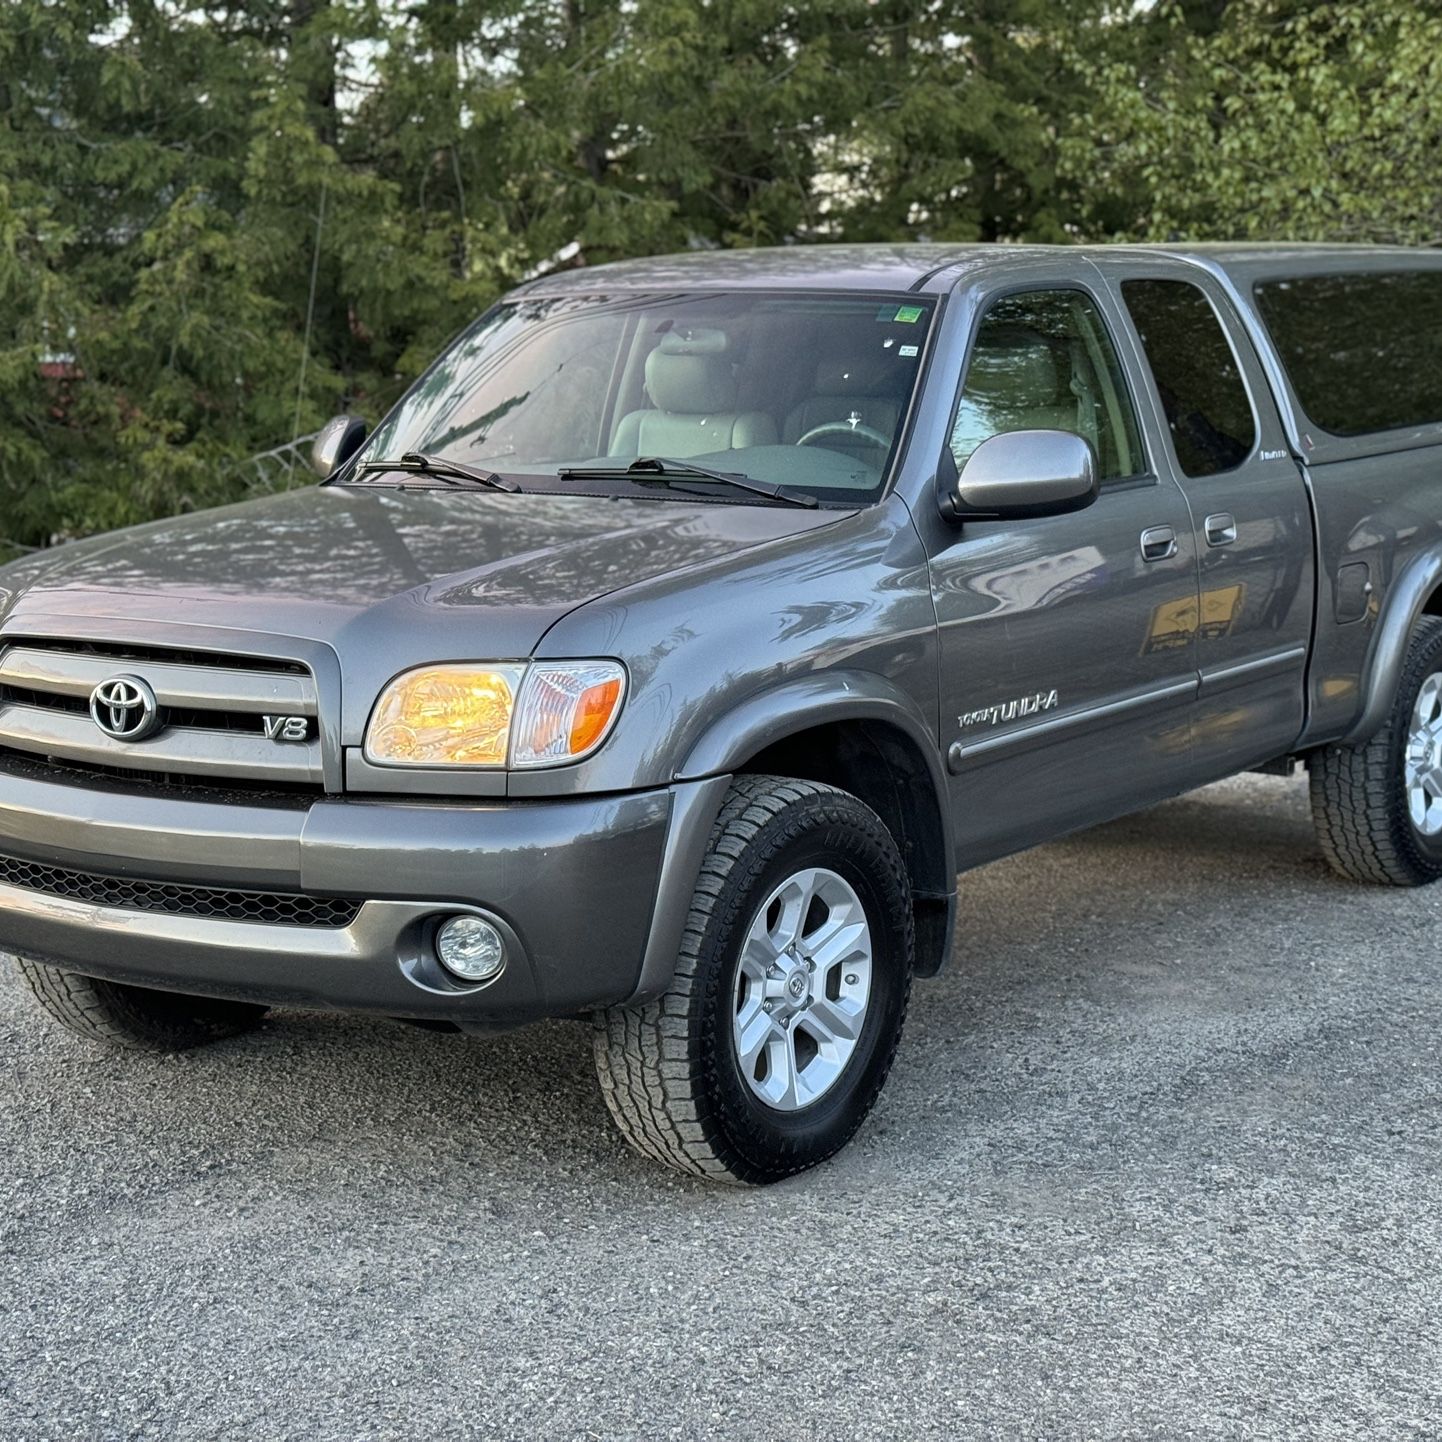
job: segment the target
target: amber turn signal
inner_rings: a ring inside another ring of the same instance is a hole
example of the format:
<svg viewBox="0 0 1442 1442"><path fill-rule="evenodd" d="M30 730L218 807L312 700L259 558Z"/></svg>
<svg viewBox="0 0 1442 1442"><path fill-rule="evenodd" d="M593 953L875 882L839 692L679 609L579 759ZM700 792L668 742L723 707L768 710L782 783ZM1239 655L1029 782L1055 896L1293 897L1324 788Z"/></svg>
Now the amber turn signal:
<svg viewBox="0 0 1442 1442"><path fill-rule="evenodd" d="M625 672L617 662L605 661L536 662L527 676L515 721L511 759L512 766L529 768L573 762L594 750L603 742L620 710L625 687Z"/></svg>

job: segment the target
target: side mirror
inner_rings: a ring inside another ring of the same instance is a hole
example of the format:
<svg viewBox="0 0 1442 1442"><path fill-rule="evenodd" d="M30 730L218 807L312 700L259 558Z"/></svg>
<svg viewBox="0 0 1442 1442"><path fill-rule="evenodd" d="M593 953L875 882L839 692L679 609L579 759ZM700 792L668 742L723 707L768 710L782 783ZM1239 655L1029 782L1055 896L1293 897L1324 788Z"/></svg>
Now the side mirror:
<svg viewBox="0 0 1442 1442"><path fill-rule="evenodd" d="M360 447L367 436L367 425L360 416L340 415L329 421L316 436L312 446L310 461L313 469L322 478L330 478Z"/></svg>
<svg viewBox="0 0 1442 1442"><path fill-rule="evenodd" d="M1096 461L1091 444L1079 435L1061 430L1039 429L999 433L980 443L958 474L949 447L944 454L938 478L942 511L952 519L1020 519L1058 515L1085 508L1097 498L1099 485Z"/></svg>

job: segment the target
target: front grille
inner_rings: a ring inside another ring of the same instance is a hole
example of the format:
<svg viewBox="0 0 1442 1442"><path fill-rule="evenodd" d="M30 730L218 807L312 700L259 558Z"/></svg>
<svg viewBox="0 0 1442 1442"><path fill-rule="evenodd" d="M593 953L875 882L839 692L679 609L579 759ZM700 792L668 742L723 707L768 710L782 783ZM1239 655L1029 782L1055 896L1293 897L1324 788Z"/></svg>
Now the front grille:
<svg viewBox="0 0 1442 1442"><path fill-rule="evenodd" d="M51 652L97 657L124 663L180 664L223 670L245 670L304 676L310 674L302 663L272 658L112 642L82 641L60 638L47 638L33 643Z"/></svg>
<svg viewBox="0 0 1442 1442"><path fill-rule="evenodd" d="M316 684L309 670L300 663L282 659L44 638L7 637L0 653L0 750L27 755L52 766L153 778L156 783L296 789L318 792L324 788ZM96 725L90 714L90 695L98 684L120 675L140 677L154 690L161 725L148 736L134 741L115 739ZM286 718L303 718L305 738L289 742L267 735L267 717L273 727Z"/></svg>
<svg viewBox="0 0 1442 1442"><path fill-rule="evenodd" d="M351 924L359 913L360 903L351 899L289 893L272 893L202 887L115 877L30 862L0 855L0 882L25 890L119 909L303 927L342 928Z"/></svg>
<svg viewBox="0 0 1442 1442"><path fill-rule="evenodd" d="M174 800L298 810L306 810L315 803L315 788L307 785L287 786L235 777L209 782L193 776L178 776L94 764L77 764L0 749L0 782L5 776L60 784L89 791L102 791L117 794L155 796Z"/></svg>

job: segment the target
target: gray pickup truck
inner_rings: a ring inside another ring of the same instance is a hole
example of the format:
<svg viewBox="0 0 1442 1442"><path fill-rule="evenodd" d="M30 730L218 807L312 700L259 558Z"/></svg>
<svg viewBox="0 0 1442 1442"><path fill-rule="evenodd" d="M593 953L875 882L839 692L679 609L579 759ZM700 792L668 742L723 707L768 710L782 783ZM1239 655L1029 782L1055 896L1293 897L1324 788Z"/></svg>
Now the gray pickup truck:
<svg viewBox="0 0 1442 1442"><path fill-rule="evenodd" d="M662 1163L726 1181L771 1182L843 1147L873 1104L896 1055L913 976L934 976L950 954L958 872L1243 770L1307 767L1320 845L1338 872L1361 881L1414 886L1442 875L1442 253L1329 247L1062 248L898 246L682 255L547 276L515 291L462 333L370 435L358 417L337 417L316 442L322 485L69 545L0 570L0 940L47 1011L83 1036L131 1047L179 1048L245 1031L273 1004L365 1010L444 1030L485 1031L549 1016L591 1016L604 1100L629 1142Z"/></svg>

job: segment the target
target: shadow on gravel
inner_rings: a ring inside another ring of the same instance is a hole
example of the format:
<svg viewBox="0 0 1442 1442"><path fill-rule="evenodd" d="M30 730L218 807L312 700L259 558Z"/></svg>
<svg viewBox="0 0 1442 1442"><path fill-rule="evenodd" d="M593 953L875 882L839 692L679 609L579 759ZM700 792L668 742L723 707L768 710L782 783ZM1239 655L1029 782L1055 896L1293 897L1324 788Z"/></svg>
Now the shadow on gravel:
<svg viewBox="0 0 1442 1442"><path fill-rule="evenodd" d="M1312 832L1304 784L1271 780L1255 784L1278 789L1276 795L1238 794L1232 786L1190 794L1053 843L1053 847L1087 853L1077 859L1085 866L1117 851L1174 851L1191 866L1203 861L1218 862L1249 875L1259 867L1300 876L1331 875Z"/></svg>
<svg viewBox="0 0 1442 1442"><path fill-rule="evenodd" d="M1268 1012L1281 1001L1275 965L1286 949L1274 939L1261 959L1231 938L1270 927L1278 910L1312 908L1326 872L1311 840L1303 793L1279 794L1250 780L1172 802L963 876L956 959L938 981L918 983L897 1071L873 1123L838 1165L869 1171L866 1159L897 1161L909 1146L964 1148L988 1111L1016 1107L1034 1090L1038 1068L1072 1066L1063 1053L1094 1046L1096 1037L1165 1039L1183 1016L1224 1027L1240 1008ZM119 1122L146 1162L146 1188L185 1186L212 1167L307 1194L335 1191L338 1176L409 1194L405 1206L423 1216L483 1180L491 1190L539 1192L569 1176L601 1183L648 1178L648 1188L692 1187L629 1153L611 1126L594 1075L587 1025L549 1022L487 1038L435 1033L380 1019L281 1011L253 1035L172 1059L94 1052L23 1011L17 994L6 1007L21 1027L26 1087L47 1098L51 1111L38 1125L58 1136L89 1137L101 1154Z"/></svg>

